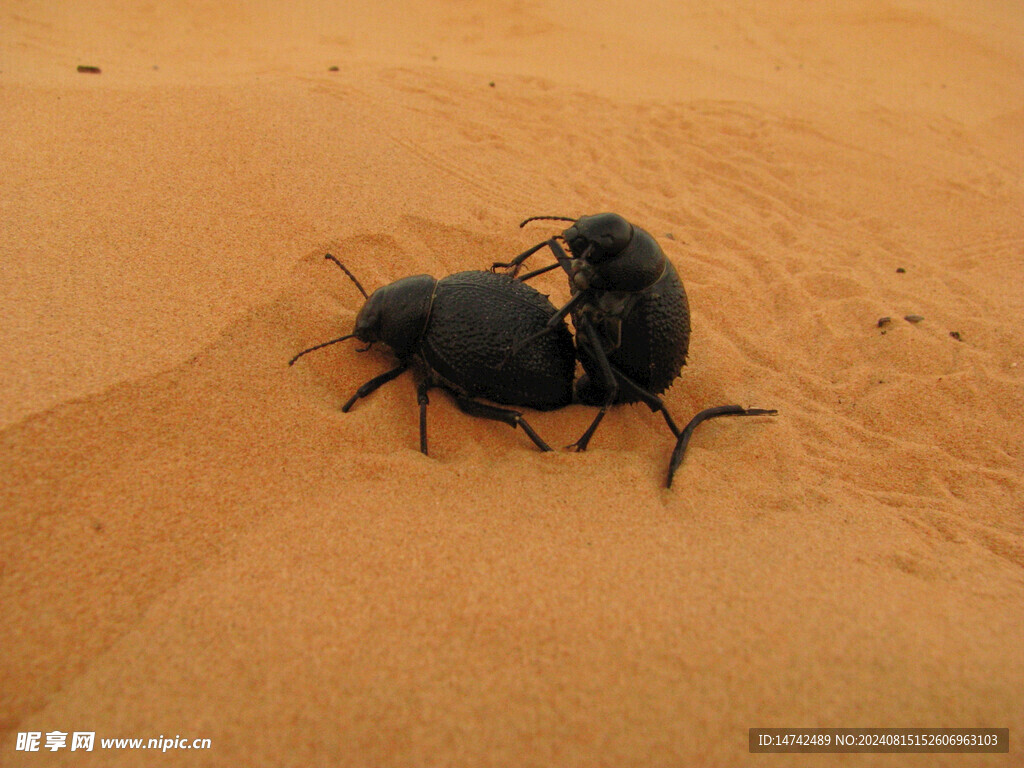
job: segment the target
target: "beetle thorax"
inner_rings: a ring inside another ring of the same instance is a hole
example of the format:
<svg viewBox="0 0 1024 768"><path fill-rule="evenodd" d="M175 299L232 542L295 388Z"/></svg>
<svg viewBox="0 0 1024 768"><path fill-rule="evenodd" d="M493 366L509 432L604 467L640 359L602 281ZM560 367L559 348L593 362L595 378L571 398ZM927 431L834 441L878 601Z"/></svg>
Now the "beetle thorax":
<svg viewBox="0 0 1024 768"><path fill-rule="evenodd" d="M393 349L397 356L405 358L415 351L424 332L429 318L436 280L428 275L417 275L400 279L373 292L357 315L354 332L356 337L366 343L383 342Z"/></svg>
<svg viewBox="0 0 1024 768"><path fill-rule="evenodd" d="M563 232L563 237L569 245L573 258L571 281L574 292L590 289L636 292L641 291L654 284L664 273L666 261L660 246L648 232L631 224L618 214L605 213L582 217Z"/></svg>

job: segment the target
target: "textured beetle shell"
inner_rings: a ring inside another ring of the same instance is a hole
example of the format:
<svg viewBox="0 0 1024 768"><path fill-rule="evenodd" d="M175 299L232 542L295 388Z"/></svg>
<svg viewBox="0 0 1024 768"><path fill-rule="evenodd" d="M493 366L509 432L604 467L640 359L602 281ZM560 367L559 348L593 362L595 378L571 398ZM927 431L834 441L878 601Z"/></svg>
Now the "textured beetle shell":
<svg viewBox="0 0 1024 768"><path fill-rule="evenodd" d="M617 349L607 352L609 361L638 384L654 394L663 393L680 374L686 360L690 335L690 315L685 289L674 267L666 258L664 272L658 281L645 290L636 293L631 306L622 317L621 342ZM601 379L597 366L585 349L581 348L580 357L592 386ZM621 390L619 402L633 402ZM596 326L600 331L600 320L590 315ZM590 395L585 399L592 400L595 395Z"/></svg>
<svg viewBox="0 0 1024 768"><path fill-rule="evenodd" d="M437 281L429 320L420 344L420 354L437 381L473 397L481 397L500 404L525 406L545 410L563 407L571 402L575 360L572 336L565 323L525 346L506 362L506 355L513 344L542 329L557 310L546 297L533 288L508 276L484 271L467 271L448 276Z"/></svg>

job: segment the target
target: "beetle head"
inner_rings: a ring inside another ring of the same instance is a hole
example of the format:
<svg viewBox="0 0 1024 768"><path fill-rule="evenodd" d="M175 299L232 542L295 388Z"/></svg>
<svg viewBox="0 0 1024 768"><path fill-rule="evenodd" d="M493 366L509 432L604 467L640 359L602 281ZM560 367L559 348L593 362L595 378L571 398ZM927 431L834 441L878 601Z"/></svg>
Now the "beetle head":
<svg viewBox="0 0 1024 768"><path fill-rule="evenodd" d="M362 286L352 273L336 258L329 253L324 257L336 263L352 281L367 300L357 316L353 333L342 336L310 347L300 352L289 361L289 366L308 353L355 337L369 346L356 351L366 351L374 342L381 341L391 347L399 358L404 359L416 349L428 321L436 281L428 275L420 275L404 278L378 289L368 296Z"/></svg>
<svg viewBox="0 0 1024 768"><path fill-rule="evenodd" d="M628 246L633 238L633 226L623 217L614 213L602 213L593 215L580 217L575 223L564 231L562 236L568 244L574 258L586 260L598 264L619 256Z"/></svg>

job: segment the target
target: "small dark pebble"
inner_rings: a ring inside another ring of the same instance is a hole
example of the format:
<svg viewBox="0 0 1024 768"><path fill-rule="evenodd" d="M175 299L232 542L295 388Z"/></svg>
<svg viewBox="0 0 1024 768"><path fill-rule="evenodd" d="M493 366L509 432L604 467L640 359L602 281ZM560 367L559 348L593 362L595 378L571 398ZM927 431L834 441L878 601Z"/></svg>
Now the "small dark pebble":
<svg viewBox="0 0 1024 768"><path fill-rule="evenodd" d="M101 73L101 69L99 67L86 65L77 65L77 72L82 73L88 73L97 74Z"/></svg>
<svg viewBox="0 0 1024 768"><path fill-rule="evenodd" d="M333 72L337 72L339 71L339 67L337 66L330 66L327 71Z"/></svg>
<svg viewBox="0 0 1024 768"><path fill-rule="evenodd" d="M951 331L949 335L954 339L958 341L962 341L962 339L961 335L959 331Z"/></svg>
<svg viewBox="0 0 1024 768"><path fill-rule="evenodd" d="M902 267L898 267L896 270L896 272L901 274L906 273L906 269Z"/></svg>
<svg viewBox="0 0 1024 768"><path fill-rule="evenodd" d="M493 88L497 86L496 85L495 81L490 81L489 83L489 87Z"/></svg>
<svg viewBox="0 0 1024 768"><path fill-rule="evenodd" d="M919 323L923 321L924 317L919 315L915 315L911 314L913 315L908 315L903 318L910 323Z"/></svg>
<svg viewBox="0 0 1024 768"><path fill-rule="evenodd" d="M891 317L886 316L878 319L877 323L877 327L882 328L886 326L891 323Z"/></svg>
<svg viewBox="0 0 1024 768"><path fill-rule="evenodd" d="M666 232L665 237L670 240L675 240L674 234L672 233L667 233Z"/></svg>

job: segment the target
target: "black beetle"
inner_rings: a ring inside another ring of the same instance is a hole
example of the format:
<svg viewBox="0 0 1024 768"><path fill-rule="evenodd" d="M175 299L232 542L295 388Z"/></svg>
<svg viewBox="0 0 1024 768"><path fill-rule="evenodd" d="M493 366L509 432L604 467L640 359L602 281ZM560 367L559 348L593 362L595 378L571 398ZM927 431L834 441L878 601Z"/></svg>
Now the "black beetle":
<svg viewBox="0 0 1024 768"><path fill-rule="evenodd" d="M408 276L380 288L368 296L356 278L339 260L327 254L350 278L366 300L355 321L353 333L311 347L292 358L289 365L308 352L354 337L370 346L379 341L390 347L398 359L398 366L364 383L341 409L347 413L359 398L365 397L412 366L419 370L418 399L420 407L420 451L427 454L426 415L429 388L441 388L452 394L462 412L520 427L541 450L551 451L518 411L476 401L480 397L496 403L551 410L571 403L576 358L571 334L564 322L547 325L557 311L544 295L513 277L486 271L465 271L436 280L428 275ZM497 370L514 342L519 348L503 370ZM532 335L534 339L523 346L516 343ZM551 327L551 333L534 334Z"/></svg>
<svg viewBox="0 0 1024 768"><path fill-rule="evenodd" d="M525 259L547 245L557 262L518 277L522 281L560 266L568 275L572 297L552 318L548 327L554 329L566 314L572 315L579 358L586 374L576 383L576 401L601 406L593 421L574 446L584 451L610 404L642 402L662 414L677 441L668 476L669 487L694 427L706 419L727 415L757 415L775 412L727 405L700 412L683 431L679 430L658 395L665 391L681 373L689 347L690 317L685 289L675 269L652 235L615 213L602 213L576 218L552 216L531 217L520 223L521 227L534 220L556 220L573 222L561 234L541 242L507 262L495 262L491 269L504 268L516 276ZM548 329L541 329L510 347L510 359L522 345L531 344ZM566 253L559 241L567 243L570 255Z"/></svg>

